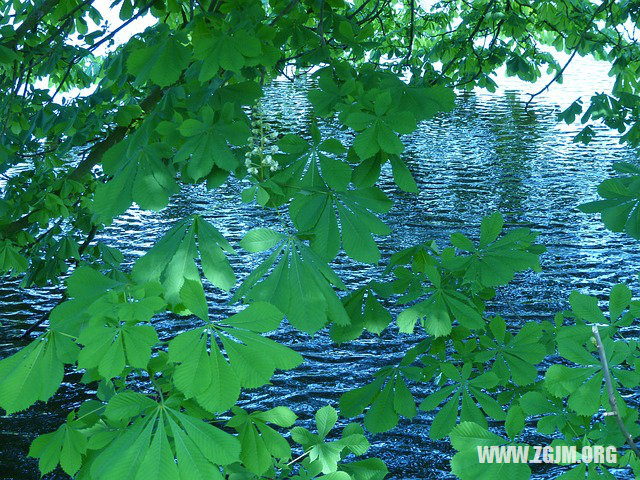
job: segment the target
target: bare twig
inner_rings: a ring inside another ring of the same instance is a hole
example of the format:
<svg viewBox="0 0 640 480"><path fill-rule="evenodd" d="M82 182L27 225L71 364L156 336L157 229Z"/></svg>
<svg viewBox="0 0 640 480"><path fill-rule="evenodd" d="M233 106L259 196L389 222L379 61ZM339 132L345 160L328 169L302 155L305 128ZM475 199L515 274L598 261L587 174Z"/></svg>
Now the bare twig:
<svg viewBox="0 0 640 480"><path fill-rule="evenodd" d="M627 429L620 415L615 395L615 391L613 385L607 359L603 344L599 332L597 325L593 325L592 330L596 343L602 367L605 382L607 389L609 402L611 407L612 413L615 418L619 428L624 437L626 442L638 458L640 458L640 451L634 441L633 437Z"/></svg>
<svg viewBox="0 0 640 480"><path fill-rule="evenodd" d="M310 452L310 450L306 452L305 452L294 459L287 463L287 466L289 466L293 464L307 456Z"/></svg>

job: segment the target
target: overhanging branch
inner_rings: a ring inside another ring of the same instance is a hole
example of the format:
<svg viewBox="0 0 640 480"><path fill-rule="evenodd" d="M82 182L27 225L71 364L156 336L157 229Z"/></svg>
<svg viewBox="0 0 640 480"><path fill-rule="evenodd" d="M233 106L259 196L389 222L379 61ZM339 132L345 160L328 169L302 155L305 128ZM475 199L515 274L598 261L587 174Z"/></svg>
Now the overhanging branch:
<svg viewBox="0 0 640 480"><path fill-rule="evenodd" d="M625 441L638 458L640 458L640 451L634 441L633 437L629 432L624 424L619 411L609 368L605 350L601 339L597 325L592 325L592 331L595 339L602 368L612 414L616 420L619 428L625 439Z"/></svg>

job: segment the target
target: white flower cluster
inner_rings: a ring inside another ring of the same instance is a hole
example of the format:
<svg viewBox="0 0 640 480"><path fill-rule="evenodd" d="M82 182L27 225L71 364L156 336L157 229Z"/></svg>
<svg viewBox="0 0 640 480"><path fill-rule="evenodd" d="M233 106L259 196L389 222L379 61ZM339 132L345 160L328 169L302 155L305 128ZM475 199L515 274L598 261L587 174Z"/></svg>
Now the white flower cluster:
<svg viewBox="0 0 640 480"><path fill-rule="evenodd" d="M278 152L278 147L274 144L269 146L265 145L268 141L275 142L279 135L274 131L270 133L265 132L265 126L261 118L252 121L252 135L247 140L250 145L254 145L252 149L245 153L245 166L249 174L253 175L257 175L263 170L267 169L271 172L277 171L280 167L278 162L273 159L273 155Z"/></svg>

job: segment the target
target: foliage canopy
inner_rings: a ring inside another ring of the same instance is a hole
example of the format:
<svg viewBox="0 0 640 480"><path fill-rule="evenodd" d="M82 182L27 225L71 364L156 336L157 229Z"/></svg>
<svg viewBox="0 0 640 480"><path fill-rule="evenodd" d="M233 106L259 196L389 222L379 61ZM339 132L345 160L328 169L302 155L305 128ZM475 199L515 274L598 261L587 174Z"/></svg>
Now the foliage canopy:
<svg viewBox="0 0 640 480"><path fill-rule="evenodd" d="M380 218L393 204L377 184L387 162L399 190L415 195L419 187L403 158L403 136L453 106L457 90L484 87L494 92L496 69L533 83L548 72L553 78L530 101L556 81L576 55L610 61L614 89L573 103L559 118L585 125L575 141L590 142L596 121L618 130L624 143L640 144L640 45L634 31L640 24L640 3L578 0L445 0L433 2L374 0L114 0L109 7L121 22L115 29L90 0L6 0L0 7L0 148L0 274L20 276L23 288L65 282L65 296L28 346L0 362L0 408L11 414L53 397L67 372L78 372L98 393L70 413L59 429L36 438L29 451L45 475L57 467L77 479L280 479L377 480L388 474L383 461L365 456L370 446L365 434L384 432L421 411L437 411L428 432L432 439L449 439L457 452L450 465L459 478L530 478L530 466L478 464L473 454L477 445L517 445L527 424L559 445L611 444L621 448L617 464L568 466L561 478L613 478L608 468L629 468L640 475L635 438L639 436L638 412L619 391L639 387L640 348L624 331L640 317L640 304L625 284L612 287L605 312L596 298L574 291L569 298L571 309L546 322L513 328L500 316L487 316L485 305L520 272L540 269L539 256L545 251L529 228L506 229L500 212L485 216L475 239L456 233L446 248L427 241L398 252L381 252L375 240L392 232ZM286 321L295 329L311 334L327 327L334 342L348 342L368 331L378 335L392 323L391 304L402 310L394 321L402 334L421 330L423 338L396 365L384 366L370 383L347 392L339 401L340 415L348 419L364 414L362 425L352 422L336 433L338 413L331 405L316 411L314 431L295 425L296 414L283 405L267 411L248 411L236 405L242 390L267 385L276 370L293 370L304 361L298 352L265 336ZM240 245L232 245L213 224L196 214L181 218L129 269L120 251L94 237L135 203L143 210L162 211L183 185L204 185L212 192L235 179L245 182L241 201L277 213L278 223L246 231ZM597 190L602 199L580 206L585 213L600 213L606 228L640 239L640 168L625 162ZM308 75L312 80L310 129L303 135L271 131L260 101L265 86L279 75ZM330 266L339 254L369 265L385 260L384 279L358 288L345 284ZM243 306L228 319L210 317L203 282L232 293L231 303ZM156 318L167 311L194 318L192 328L163 341L158 338ZM263 253L263 261L239 284L228 257ZM121 44L115 42L119 31L143 17L152 25ZM335 122L348 132L347 141L322 134L321 122ZM411 387L428 382L435 390L416 406Z"/></svg>

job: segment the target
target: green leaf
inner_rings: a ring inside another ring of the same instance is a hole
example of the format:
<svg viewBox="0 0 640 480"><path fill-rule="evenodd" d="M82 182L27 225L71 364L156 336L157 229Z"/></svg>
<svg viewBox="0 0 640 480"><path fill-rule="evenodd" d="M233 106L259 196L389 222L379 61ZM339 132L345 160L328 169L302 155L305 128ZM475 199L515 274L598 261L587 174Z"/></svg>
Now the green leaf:
<svg viewBox="0 0 640 480"><path fill-rule="evenodd" d="M394 427L398 421L398 417L394 409L394 401L393 382L389 381L372 403L370 408L365 415L364 422L367 429L373 433L378 433L387 431Z"/></svg>
<svg viewBox="0 0 640 480"><path fill-rule="evenodd" d="M437 413L432 422L429 432L430 438L436 440L448 436L455 426L458 416L458 412L460 400L460 393L456 393Z"/></svg>
<svg viewBox="0 0 640 480"><path fill-rule="evenodd" d="M388 470L383 461L377 458L370 458L345 464L341 464L341 468L350 475L353 480L382 480L388 475Z"/></svg>
<svg viewBox="0 0 640 480"><path fill-rule="evenodd" d="M64 372L64 364L69 360L66 356L67 352L76 352L77 348L73 341L66 336L53 332L49 332L34 340L27 346L10 356L0 361L0 406L9 414L26 409L38 401L47 401L58 389L62 380Z"/></svg>
<svg viewBox="0 0 640 480"><path fill-rule="evenodd" d="M127 420L139 415L147 409L155 407L157 404L145 395L136 392L128 391L124 391L118 393L111 398L108 403L104 412L106 417L114 421Z"/></svg>
<svg viewBox="0 0 640 480"><path fill-rule="evenodd" d="M494 213L483 218L481 223L480 238L480 248L484 247L495 241L498 237L503 228L504 222L502 215L498 212L494 212Z"/></svg>
<svg viewBox="0 0 640 480"><path fill-rule="evenodd" d="M100 450L92 462L90 470L92 477L110 480L121 478L145 479L150 478L165 478L222 479L218 466L230 464L239 460L240 448L238 440L229 434L200 420L165 406L161 411L158 407L151 415L139 418L120 432L104 449ZM173 440L169 442L169 431Z"/></svg>
<svg viewBox="0 0 640 480"><path fill-rule="evenodd" d="M603 181L598 187L598 192L603 199L580 205L580 210L586 213L593 213L600 212L602 220L606 228L615 232L624 232L636 239L640 238L640 209L637 205L640 201L640 192L638 188L638 176L636 171L626 171L622 173L636 173L635 175L615 177Z"/></svg>
<svg viewBox="0 0 640 480"><path fill-rule="evenodd" d="M240 246L247 251L253 253L267 250L281 243L286 237L280 233L268 228L256 228L249 231L240 242Z"/></svg>
<svg viewBox="0 0 640 480"><path fill-rule="evenodd" d="M318 434L323 440L329 432L334 426L338 419L338 415L335 409L328 405L323 407L317 411L315 417Z"/></svg>
<svg viewBox="0 0 640 480"><path fill-rule="evenodd" d="M362 413L365 409L369 405L379 392L385 381L385 377L378 377L371 383L365 386L356 388L345 393L341 397L339 402L340 406L341 415L348 418L354 417Z"/></svg>
<svg viewBox="0 0 640 480"><path fill-rule="evenodd" d="M613 322L619 318L624 310L629 306L632 296L631 290L625 285L621 284L617 284L611 288L609 305L610 321Z"/></svg>
<svg viewBox="0 0 640 480"><path fill-rule="evenodd" d="M453 429L450 436L452 446L458 451L451 461L452 472L462 480L481 479L487 480L497 478L506 478L520 480L526 480L530 478L531 472L529 466L525 463L509 463L505 462L483 463L479 461L478 448L507 445L507 441L484 428L472 422L462 422Z"/></svg>
<svg viewBox="0 0 640 480"><path fill-rule="evenodd" d="M349 165L339 160L333 159L321 154L319 158L322 176L328 186L337 191L345 191L350 183L352 171Z"/></svg>
<svg viewBox="0 0 640 480"><path fill-rule="evenodd" d="M337 207L342 228L342 232L343 248L348 255L355 260L365 263L377 263L380 258L380 253L376 244L370 232L362 222L355 214L338 203Z"/></svg>
<svg viewBox="0 0 640 480"><path fill-rule="evenodd" d="M38 436L31 444L28 455L39 459L38 466L42 476L54 470L58 463L67 474L73 476L79 470L82 463L82 456L86 453L87 447L87 438L83 432L75 428L70 423L65 423L54 432Z"/></svg>
<svg viewBox="0 0 640 480"><path fill-rule="evenodd" d="M204 321L208 321L208 307L203 287L200 281L186 278L179 292L179 297L186 308Z"/></svg>
<svg viewBox="0 0 640 480"><path fill-rule="evenodd" d="M99 221L108 224L116 217L125 212L135 200L142 209L151 210L160 210L168 205L170 196L178 192L178 188L175 178L175 172L173 166L166 163L167 145L160 143L153 143L138 147L135 137L117 144L105 154L106 158L110 155L118 160L111 168L109 161L105 158L105 172L113 177L105 183L97 185L92 207Z"/></svg>
<svg viewBox="0 0 640 480"><path fill-rule="evenodd" d="M547 371L545 378L545 387L554 397L569 397L568 405L574 411L580 415L592 415L600 408L601 402L601 394L603 375L598 367L588 367L572 368L562 365L552 365Z"/></svg>
<svg viewBox="0 0 640 480"><path fill-rule="evenodd" d="M263 412L257 412L251 415L253 418L258 419L264 422L272 423L281 427L291 427L297 419L297 417L293 411L287 407L279 406Z"/></svg>
<svg viewBox="0 0 640 480"><path fill-rule="evenodd" d="M227 121L220 120L214 123L208 120L202 123L192 119L187 119L181 126L180 131L188 138L176 154L174 162L187 163L187 172L193 181L197 181L209 175L214 167L227 171L235 170L239 163L228 144L237 145L243 145L250 134L248 127L243 121ZM191 121L198 123L187 123Z"/></svg>
<svg viewBox="0 0 640 480"><path fill-rule="evenodd" d="M256 332L263 333L275 330L280 326L284 315L276 307L269 303L265 302L254 302L238 313L228 318L227 322L236 327L249 330Z"/></svg>
<svg viewBox="0 0 640 480"><path fill-rule="evenodd" d="M380 149L389 154L394 155L400 155L404 150L404 146L396 134L386 125L382 123L378 123L376 126L376 139Z"/></svg>
<svg viewBox="0 0 640 480"><path fill-rule="evenodd" d="M574 290L570 295L569 298L573 311L578 317L593 323L606 323L606 320L602 312L598 306L598 302L597 298L582 294Z"/></svg>
<svg viewBox="0 0 640 480"><path fill-rule="evenodd" d="M233 254L234 250L213 226L197 216L182 220L175 225L142 257L137 261L132 270L132 278L139 283L160 282L165 288L164 297L173 311L183 315L194 313L204 320L208 318L206 300L200 274L195 261L199 250L205 275L217 286L228 287L234 280L234 275L228 262L222 253L222 249Z"/></svg>
<svg viewBox="0 0 640 480"><path fill-rule="evenodd" d="M391 154L390 159L394 180L400 189L410 193L418 193L418 187L407 165L397 156Z"/></svg>
<svg viewBox="0 0 640 480"><path fill-rule="evenodd" d="M205 276L212 284L226 291L230 290L235 284L236 278L227 258L223 252L234 254L235 251L228 242L213 225L207 222L200 217L196 217L196 223L198 242L198 247L200 254L202 269Z"/></svg>
<svg viewBox="0 0 640 480"><path fill-rule="evenodd" d="M505 424L506 433L513 439L524 431L526 417L522 409L519 405L512 405L509 409L506 417Z"/></svg>
<svg viewBox="0 0 640 480"><path fill-rule="evenodd" d="M283 410L263 412L255 412L251 414L240 408L234 407L234 415L226 425L233 428L238 432L238 438L241 444L240 458L243 464L248 470L257 475L263 475L273 464L273 457L280 459L287 459L291 457L291 450L285 439L276 431L267 425L266 422L278 421L283 424L290 424L290 417L293 412Z"/></svg>
<svg viewBox="0 0 640 480"><path fill-rule="evenodd" d="M353 142L353 147L358 156L363 160L372 157L380 151L377 135L377 129L374 127L370 127L357 135Z"/></svg>
<svg viewBox="0 0 640 480"><path fill-rule="evenodd" d="M175 36L165 33L160 40L151 45L133 50L130 54L127 60L127 68L130 73L135 76L138 83L144 83L150 80L160 87L165 87L170 85L177 81L183 71L188 65L190 58L190 49L178 41Z"/></svg>

